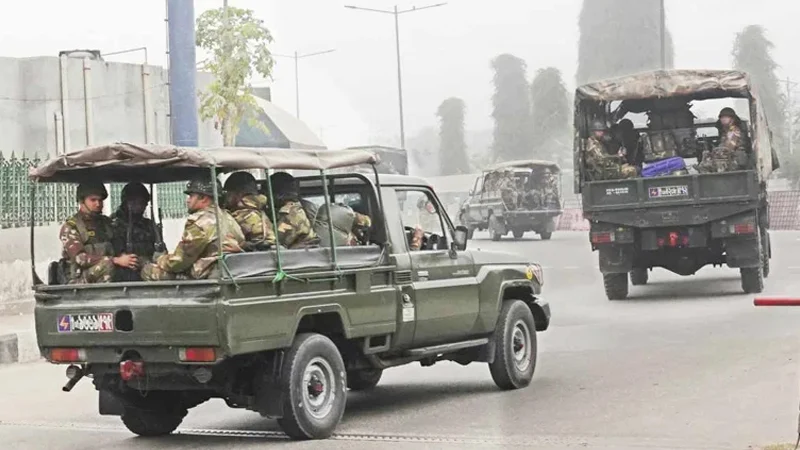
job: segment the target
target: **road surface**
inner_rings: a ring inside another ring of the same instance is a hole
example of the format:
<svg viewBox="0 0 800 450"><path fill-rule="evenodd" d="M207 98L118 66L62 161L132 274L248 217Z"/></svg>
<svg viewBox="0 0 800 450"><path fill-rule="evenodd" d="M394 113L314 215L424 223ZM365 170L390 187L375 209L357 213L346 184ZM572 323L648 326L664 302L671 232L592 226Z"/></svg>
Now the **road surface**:
<svg viewBox="0 0 800 450"><path fill-rule="evenodd" d="M417 364L389 370L373 392L349 394L346 414L335 439L323 442L287 444L299 449L449 448L618 449L745 449L770 443L793 441L797 424L800 308L754 308L751 296L741 294L738 272L727 268L704 268L696 277L682 278L660 271L652 272L650 285L631 288L631 299L615 303L605 300L601 279L584 233L561 232L544 242L535 237L493 243L479 232L469 246L523 253L546 267L544 290L553 310L552 328L539 336L540 353L533 385L521 391L501 392L496 389L484 363L466 367L446 362L424 370ZM217 399L190 411L178 436L155 439L134 438L116 418L97 416L96 394L88 381L82 381L71 394L59 391L64 382L63 368L34 362L0 368L0 440L3 449L193 449L266 448L287 445L275 423L253 413L229 409ZM774 257L766 294L800 294L800 233L774 233Z"/></svg>

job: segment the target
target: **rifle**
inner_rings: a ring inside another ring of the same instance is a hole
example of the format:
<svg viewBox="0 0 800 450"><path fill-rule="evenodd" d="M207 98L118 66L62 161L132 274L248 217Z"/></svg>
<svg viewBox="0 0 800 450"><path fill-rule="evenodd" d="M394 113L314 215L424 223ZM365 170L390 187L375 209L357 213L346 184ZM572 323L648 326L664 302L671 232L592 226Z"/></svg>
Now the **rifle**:
<svg viewBox="0 0 800 450"><path fill-rule="evenodd" d="M156 259L158 254L159 255L167 252L166 246L163 240L163 219L162 210L159 206L158 211L158 222L152 219L153 230L155 237L155 250L154 259Z"/></svg>
<svg viewBox="0 0 800 450"><path fill-rule="evenodd" d="M132 240L133 215L130 209L126 207L127 211L126 238L125 253L129 254L133 254L134 252ZM126 268L117 268L118 277L122 282L141 281L138 271Z"/></svg>

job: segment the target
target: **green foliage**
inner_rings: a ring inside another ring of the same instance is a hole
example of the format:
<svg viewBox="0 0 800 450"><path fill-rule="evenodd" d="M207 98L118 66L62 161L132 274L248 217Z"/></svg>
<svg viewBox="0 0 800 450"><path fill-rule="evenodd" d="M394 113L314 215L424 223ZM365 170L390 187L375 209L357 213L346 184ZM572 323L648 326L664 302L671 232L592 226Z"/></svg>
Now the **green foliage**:
<svg viewBox="0 0 800 450"><path fill-rule="evenodd" d="M532 155L531 113L525 61L511 54L501 54L492 60L491 66L494 71L494 83L495 91L492 98L493 106L492 116L495 122L492 150L496 161L504 161L518 159L529 159Z"/></svg>
<svg viewBox="0 0 800 450"><path fill-rule="evenodd" d="M251 10L232 7L215 9L204 12L197 20L196 44L207 52L209 57L201 63L203 69L213 74L214 80L206 91L201 94L200 114L204 120L214 119L217 128L222 131L224 145L234 145L241 121L246 119L250 125L261 128L267 133L265 126L257 120L262 111L258 106L252 91L251 80L256 73L264 78L270 78L275 63L268 47L273 41L271 34L260 19L256 18Z"/></svg>
<svg viewBox="0 0 800 450"><path fill-rule="evenodd" d="M466 107L464 101L459 98L452 97L443 101L437 109L437 114L440 124L439 136L440 140L439 154L440 175L470 174L469 161L467 155L464 128L465 113Z"/></svg>
<svg viewBox="0 0 800 450"><path fill-rule="evenodd" d="M559 70L553 67L538 70L531 84L532 122L532 131L534 142L533 151L536 158L552 160L557 159L571 160L571 108L569 102L569 96Z"/></svg>
<svg viewBox="0 0 800 450"><path fill-rule="evenodd" d="M579 19L579 29L580 33L576 79L579 85L598 80L661 68L660 13L660 0L584 0ZM672 68L674 64L674 52L671 34L666 32L666 68Z"/></svg>

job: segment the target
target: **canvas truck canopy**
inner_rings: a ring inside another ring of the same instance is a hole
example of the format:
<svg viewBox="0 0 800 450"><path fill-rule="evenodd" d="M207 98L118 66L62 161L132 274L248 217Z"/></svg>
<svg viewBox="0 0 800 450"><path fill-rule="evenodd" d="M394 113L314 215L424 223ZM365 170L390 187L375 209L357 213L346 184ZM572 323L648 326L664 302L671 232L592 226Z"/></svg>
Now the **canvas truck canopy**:
<svg viewBox="0 0 800 450"><path fill-rule="evenodd" d="M90 180L106 182L124 182L137 181L145 183L159 183L189 179L201 169L217 168L220 172L253 169L265 169L288 170L294 169L325 170L363 164L375 164L379 161L375 154L361 150L314 150L232 147L195 148L164 145L139 145L127 143L116 143L88 148L53 158L30 170L29 177L37 182L63 182L78 183Z"/></svg>
<svg viewBox="0 0 800 450"><path fill-rule="evenodd" d="M501 170L506 170L519 168L521 169L548 168L557 173L560 173L560 168L557 163L543 160L515 160L496 164L484 171L489 172Z"/></svg>

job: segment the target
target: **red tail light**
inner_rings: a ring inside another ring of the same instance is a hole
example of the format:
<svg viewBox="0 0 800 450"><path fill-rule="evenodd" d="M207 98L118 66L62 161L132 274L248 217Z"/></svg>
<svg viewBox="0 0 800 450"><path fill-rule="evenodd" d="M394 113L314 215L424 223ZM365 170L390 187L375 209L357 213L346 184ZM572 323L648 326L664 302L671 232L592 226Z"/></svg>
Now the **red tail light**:
<svg viewBox="0 0 800 450"><path fill-rule="evenodd" d="M595 244L602 243L607 243L614 242L615 237L613 232L592 232L591 235L591 242Z"/></svg>
<svg viewBox="0 0 800 450"><path fill-rule="evenodd" d="M135 361L127 360L121 362L119 370L120 372L120 376L123 381L128 381L137 378L143 377L145 373L144 368L144 363L141 361Z"/></svg>
<svg viewBox="0 0 800 450"><path fill-rule="evenodd" d="M733 227L733 232L736 234L755 234L755 225L751 223L744 223L742 224L735 224Z"/></svg>
<svg viewBox="0 0 800 450"><path fill-rule="evenodd" d="M85 350L74 348L55 348L50 350L50 358L51 362L64 363L80 362L86 360Z"/></svg>
<svg viewBox="0 0 800 450"><path fill-rule="evenodd" d="M669 246L672 247L677 247L679 242L679 238L680 236L678 232L670 232L669 235Z"/></svg>
<svg viewBox="0 0 800 450"><path fill-rule="evenodd" d="M179 355L181 360L187 362L212 362L216 361L216 354L214 348L187 348L179 350Z"/></svg>

